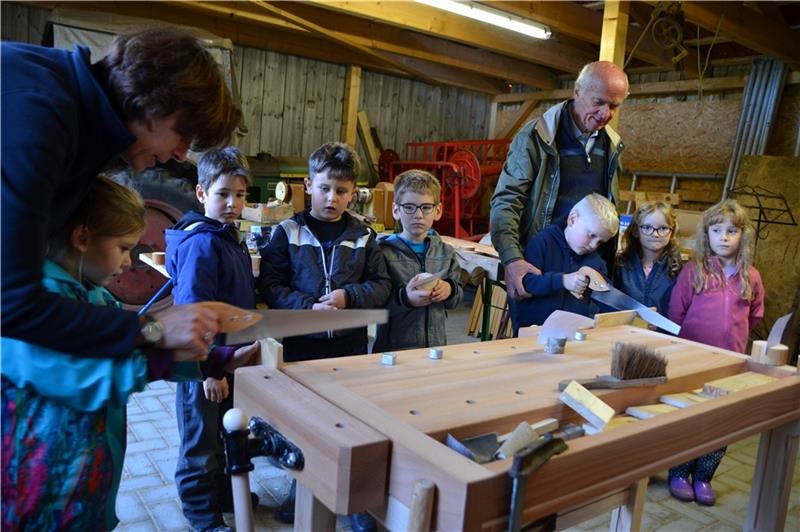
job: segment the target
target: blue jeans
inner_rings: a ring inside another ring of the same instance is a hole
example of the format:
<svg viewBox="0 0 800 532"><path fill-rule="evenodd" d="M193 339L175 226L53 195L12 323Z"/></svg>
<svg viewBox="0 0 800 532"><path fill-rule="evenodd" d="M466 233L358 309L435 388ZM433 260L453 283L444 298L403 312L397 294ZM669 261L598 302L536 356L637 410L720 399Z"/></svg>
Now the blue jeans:
<svg viewBox="0 0 800 532"><path fill-rule="evenodd" d="M233 376L227 376L230 394L222 403L209 402L205 397L202 382L181 382L177 384L176 401L176 414L181 442L175 475L175 483L181 500L184 515L192 527L200 529L223 524L221 506L221 497L230 495L230 478L224 474L225 463L223 442L220 435L222 415L233 405Z"/></svg>

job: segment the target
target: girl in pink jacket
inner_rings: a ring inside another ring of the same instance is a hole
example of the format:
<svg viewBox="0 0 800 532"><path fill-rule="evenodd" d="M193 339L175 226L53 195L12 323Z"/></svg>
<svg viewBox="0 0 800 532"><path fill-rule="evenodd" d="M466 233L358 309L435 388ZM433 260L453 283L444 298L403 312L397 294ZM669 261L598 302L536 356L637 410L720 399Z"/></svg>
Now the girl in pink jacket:
<svg viewBox="0 0 800 532"><path fill-rule="evenodd" d="M729 199L714 205L705 212L696 239L695 257L680 272L670 300L669 319L681 325L680 337L741 353L745 351L750 330L764 317L764 289L759 272L751 265L755 232L745 210L735 201ZM669 470L669 489L672 496L685 501L695 500L701 505L714 505L715 497L710 481L725 452L723 448ZM691 473L693 484L687 480Z"/></svg>

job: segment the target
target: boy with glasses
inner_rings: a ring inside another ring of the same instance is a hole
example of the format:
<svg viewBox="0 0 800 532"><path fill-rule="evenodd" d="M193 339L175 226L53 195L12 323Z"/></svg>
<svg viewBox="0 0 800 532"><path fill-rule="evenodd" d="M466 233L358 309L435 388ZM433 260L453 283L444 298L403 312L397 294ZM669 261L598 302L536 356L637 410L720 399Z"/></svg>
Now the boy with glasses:
<svg viewBox="0 0 800 532"><path fill-rule="evenodd" d="M402 224L402 232L381 238L379 242L392 283L392 290L388 308L390 315L388 323L379 326L374 352L446 345L445 322L447 309L452 309L460 303L463 292L458 280L460 272L454 249L443 242L432 226L442 215L442 206L440 202L441 187L437 179L428 172L420 170L410 170L400 174L395 181L395 202L392 206L393 218ZM444 272L439 279L439 272Z"/></svg>

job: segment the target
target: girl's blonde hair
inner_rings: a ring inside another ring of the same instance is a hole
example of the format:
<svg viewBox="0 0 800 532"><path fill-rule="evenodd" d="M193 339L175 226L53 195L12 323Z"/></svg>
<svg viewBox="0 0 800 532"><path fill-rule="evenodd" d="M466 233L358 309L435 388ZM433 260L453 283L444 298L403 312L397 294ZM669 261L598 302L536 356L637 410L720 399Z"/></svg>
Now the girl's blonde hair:
<svg viewBox="0 0 800 532"><path fill-rule="evenodd" d="M54 259L61 253L72 251L70 241L73 230L79 226L85 226L92 235L103 237L120 237L143 231L146 227L145 208L142 198L134 191L106 176L101 175L92 181L84 199L70 217L66 225L57 237L49 243L47 256Z"/></svg>
<svg viewBox="0 0 800 532"><path fill-rule="evenodd" d="M750 277L750 268L752 264L752 254L755 236L755 230L745 210L734 200L728 199L720 202L705 211L696 237L695 254L693 258L695 265L695 273L692 286L697 294L707 289L712 281L717 286L722 285L724 273L711 259L713 255L709 241L708 232L710 227L728 220L742 232L738 251L736 257L736 263L739 269L738 274L741 280L741 297L748 301L752 300L753 292Z"/></svg>
<svg viewBox="0 0 800 532"><path fill-rule="evenodd" d="M628 263L633 255L641 256L642 252L641 242L639 238L639 229L645 217L657 211L662 213L666 219L668 225L671 229L668 245L662 251L662 256L666 256L667 264L666 271L669 277L676 277L682 265L680 253L675 237L678 231L678 223L673 210L669 204L658 201L656 202L645 202L635 211L630 224L623 234L622 250L617 256L617 265L623 265Z"/></svg>

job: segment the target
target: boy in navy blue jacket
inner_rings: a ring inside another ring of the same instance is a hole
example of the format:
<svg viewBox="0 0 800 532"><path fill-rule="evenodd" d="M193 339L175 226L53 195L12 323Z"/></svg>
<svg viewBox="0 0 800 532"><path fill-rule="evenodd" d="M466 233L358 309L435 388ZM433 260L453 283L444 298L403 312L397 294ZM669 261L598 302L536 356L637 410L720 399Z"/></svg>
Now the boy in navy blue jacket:
<svg viewBox="0 0 800 532"><path fill-rule="evenodd" d="M176 304L210 301L221 301L243 308L255 308L255 289L250 257L233 223L241 214L250 180L249 167L245 157L235 146L207 152L198 165L197 198L204 207L204 215L190 210L172 229L166 231L167 250L166 265L174 283L173 296ZM181 444L175 477L185 516L195 531L225 527L222 510L231 511L230 479L225 476L223 449L219 434L222 416L232 406L233 390L233 376L220 379L209 378L202 382L182 382L177 385L176 408ZM215 343L223 343L224 339L218 337ZM257 341L251 348L258 349Z"/></svg>
<svg viewBox="0 0 800 532"><path fill-rule="evenodd" d="M601 244L611 239L618 231L619 219L614 205L603 196L594 193L585 197L573 207L567 219L566 226L549 225L529 241L524 254L526 260L541 270L541 275L528 274L523 279L524 288L534 297L517 302L519 323L513 325L515 337L519 327L542 324L554 310L563 310L589 316L598 312L598 308L584 293L588 285L588 279L579 269L584 266L591 267L607 277L607 268L605 262L596 251Z"/></svg>
<svg viewBox="0 0 800 532"><path fill-rule="evenodd" d="M311 197L311 208L284 221L272 231L269 243L263 251L258 284L259 290L270 308L326 310L352 308L381 308L386 306L391 288L391 283L374 232L345 211L357 192L355 187L360 165L358 156L346 143L326 143L309 156L309 177L305 181L306 191ZM368 350L367 328L362 328L283 338L283 359L287 362L363 354ZM293 522L294 499L291 493L276 514L281 522ZM350 518L354 530L374 530L375 523L365 514L356 514Z"/></svg>

